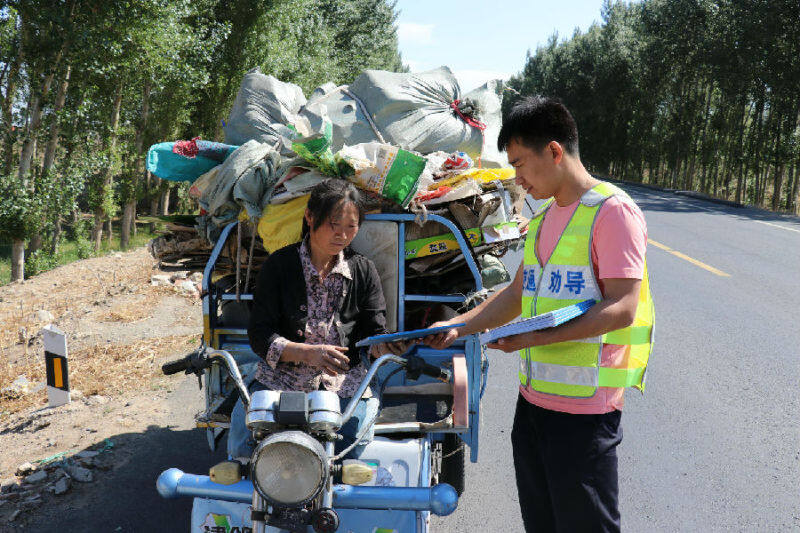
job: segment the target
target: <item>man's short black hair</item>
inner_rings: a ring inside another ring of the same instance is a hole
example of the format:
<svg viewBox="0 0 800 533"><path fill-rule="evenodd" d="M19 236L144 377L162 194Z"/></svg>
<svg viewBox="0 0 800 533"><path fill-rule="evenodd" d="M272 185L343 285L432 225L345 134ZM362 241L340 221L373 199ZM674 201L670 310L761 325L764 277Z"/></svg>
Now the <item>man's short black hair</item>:
<svg viewBox="0 0 800 533"><path fill-rule="evenodd" d="M538 95L525 97L518 101L503 118L502 126L498 138L498 150L504 151L512 139L534 150L542 150L550 141L555 141L561 144L567 153L574 156L578 156L578 134L576 122L565 106L558 100Z"/></svg>

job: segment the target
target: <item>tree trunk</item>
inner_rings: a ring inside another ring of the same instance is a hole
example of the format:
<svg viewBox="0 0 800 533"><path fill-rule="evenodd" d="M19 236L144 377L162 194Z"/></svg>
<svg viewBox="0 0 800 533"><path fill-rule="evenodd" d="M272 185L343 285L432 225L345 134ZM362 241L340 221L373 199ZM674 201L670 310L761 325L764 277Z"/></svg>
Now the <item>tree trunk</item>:
<svg viewBox="0 0 800 533"><path fill-rule="evenodd" d="M25 255L28 257L32 256L35 252L41 249L43 240L41 232L37 231L29 240L28 248Z"/></svg>
<svg viewBox="0 0 800 533"><path fill-rule="evenodd" d="M784 144L783 138L787 139L785 145L791 145L791 135L800 125L800 110L795 108L785 110L788 111L777 130L776 149L776 157L775 164L777 168L773 182L772 210L777 211L781 207L786 167L790 164L791 151L787 150L786 155L780 149ZM789 189L786 193L791 194L792 181L791 168L790 171L788 184Z"/></svg>
<svg viewBox="0 0 800 533"><path fill-rule="evenodd" d="M143 149L144 135L147 126L149 111L149 100L152 84L149 75L143 87L142 102L142 112L141 121L136 133L134 145L134 155L136 159L133 172L129 179L132 181L128 184L128 193L129 197L124 199L125 203L123 218L121 227L120 244L121 249L125 250L128 248L131 229L131 225L135 229L136 193L137 185L142 171L144 159Z"/></svg>
<svg viewBox="0 0 800 533"><path fill-rule="evenodd" d="M147 193L150 199L150 215L154 217L159 215L159 200L160 195L158 182L161 181L157 177L152 175L148 170L146 173L147 189ZM149 230L151 233L155 232L156 225L153 221L149 225Z"/></svg>
<svg viewBox="0 0 800 533"><path fill-rule="evenodd" d="M797 162L793 163L792 174L793 176L791 193L787 199L787 211L794 214L798 214L798 207L800 204L798 197L800 186L800 166Z"/></svg>
<svg viewBox="0 0 800 533"><path fill-rule="evenodd" d="M20 281L24 279L24 260L25 256L24 251L24 240L12 240L11 276L11 282Z"/></svg>
<svg viewBox="0 0 800 533"><path fill-rule="evenodd" d="M167 216L169 213L170 196L171 188L168 186L164 188L164 189L161 195L161 199L160 203L161 207L161 215Z"/></svg>
<svg viewBox="0 0 800 533"><path fill-rule="evenodd" d="M61 217L57 216L54 221L54 226L52 239L51 244L50 252L52 256L57 256L58 252L62 230L62 226Z"/></svg>
<svg viewBox="0 0 800 533"><path fill-rule="evenodd" d="M754 180L753 195L751 202L756 206L759 202L758 194L759 188L759 182L762 166L761 161L763 150L761 145L762 133L765 128L765 124L769 122L769 114L766 122L763 114L764 104L763 99L760 95L757 110L757 119L751 145L751 153L754 160L753 166Z"/></svg>
<svg viewBox="0 0 800 533"><path fill-rule="evenodd" d="M149 199L149 212L151 216L156 216L160 213L158 211L160 191L159 179L148 171L146 171L146 179L147 195Z"/></svg>
<svg viewBox="0 0 800 533"><path fill-rule="evenodd" d="M5 126L4 137L4 175L10 175L12 171L14 159L14 148L13 115L12 111L17 88L17 79L19 74L20 66L24 59L24 50L22 46L21 31L17 44L18 51L9 69L6 86L5 96L2 101L2 115Z"/></svg>
<svg viewBox="0 0 800 533"><path fill-rule="evenodd" d="M60 84L53 109L54 116L50 131L50 137L46 146L41 171L39 174L42 180L48 175L54 161L57 146L59 131L59 122L57 114L63 109L71 70L71 66L67 65L64 77ZM42 236L39 230L30 238L27 255L30 256L42 247ZM22 164L26 157L23 149L21 161L20 171L24 170ZM57 194L57 191L36 191L45 194ZM27 159L27 168L25 174L29 169L32 156ZM35 138L32 147L32 152L35 151ZM49 91L49 85L46 90Z"/></svg>
<svg viewBox="0 0 800 533"><path fill-rule="evenodd" d="M120 112L123 93L123 84L121 79L117 87L110 123L110 133L107 147L112 155L116 147L117 129L119 121ZM95 230L97 234L95 237L95 252L99 252L102 235L102 226L103 218L106 216L102 204L95 209ZM110 165L104 171L101 185L103 193L102 198L113 188L113 177Z"/></svg>
<svg viewBox="0 0 800 533"><path fill-rule="evenodd" d="M710 109L712 97L712 84L707 84L704 91L705 97L705 102L703 119L703 124L700 136L694 146L692 153L692 157L688 174L688 182L686 188L688 190L695 190L694 182L695 180L695 168L698 155L701 160L701 173L704 169L702 159L702 155L706 142L707 132L710 121Z"/></svg>
<svg viewBox="0 0 800 533"><path fill-rule="evenodd" d="M779 163L776 169L773 184L773 191L771 205L772 211L778 211L782 195L783 182L785 169L785 164Z"/></svg>
<svg viewBox="0 0 800 533"><path fill-rule="evenodd" d="M113 232L113 219L109 216L105 222L105 227L108 244L110 248L112 246Z"/></svg>
<svg viewBox="0 0 800 533"><path fill-rule="evenodd" d="M712 196L716 197L718 193L718 180L717 180L719 169L719 160L715 159L713 167L712 176Z"/></svg>
<svg viewBox="0 0 800 533"><path fill-rule="evenodd" d="M94 211L94 225L92 231L92 240L94 243L94 249L95 253L99 253L102 244L103 224L104 211L101 207L97 207Z"/></svg>
<svg viewBox="0 0 800 533"><path fill-rule="evenodd" d="M58 113L60 113L64 106L71 73L71 65L67 65L63 79L61 80L53 109L54 116L50 131L50 137L46 146L42 167L41 176L44 177L48 174L53 164L58 143L60 124Z"/></svg>
<svg viewBox="0 0 800 533"><path fill-rule="evenodd" d="M29 122L26 129L20 156L18 171L19 180L23 183L27 183L27 176L30 171L32 159L35 149L35 142L40 125L41 127L42 109L41 104L48 94L56 72L57 65L60 61L61 56L63 52L63 48L58 53L55 61L51 68L50 73L46 75L39 90L31 93ZM33 79L39 78L37 74ZM34 91L32 85L30 90Z"/></svg>
<svg viewBox="0 0 800 533"><path fill-rule="evenodd" d="M120 225L120 248L123 250L127 250L129 245L131 226L135 213L135 201L132 201L125 204L123 211L123 214Z"/></svg>

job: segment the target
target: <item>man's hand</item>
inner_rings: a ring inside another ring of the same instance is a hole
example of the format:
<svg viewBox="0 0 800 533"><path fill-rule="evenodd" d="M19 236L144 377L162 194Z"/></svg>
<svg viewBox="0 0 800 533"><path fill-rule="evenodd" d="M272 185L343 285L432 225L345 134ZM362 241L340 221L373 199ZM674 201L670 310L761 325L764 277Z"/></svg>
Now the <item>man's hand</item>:
<svg viewBox="0 0 800 533"><path fill-rule="evenodd" d="M438 333L426 336L422 339L425 344L435 349L444 349L448 347L460 336L457 328L450 328L450 329L442 331ZM431 324L429 328L443 327L452 325L448 320Z"/></svg>
<svg viewBox="0 0 800 533"><path fill-rule="evenodd" d="M487 347L491 349L497 349L508 353L512 353L516 351L536 345L540 335L540 331L533 331L501 338L494 342L487 344Z"/></svg>
<svg viewBox="0 0 800 533"><path fill-rule="evenodd" d="M327 374L332 376L349 371L349 359L346 353L349 348L332 345L318 345L304 344L304 353L303 362L315 368L321 369Z"/></svg>
<svg viewBox="0 0 800 533"><path fill-rule="evenodd" d="M409 340L410 341L397 341L385 343L382 343L371 346L370 351L370 357L377 358L388 353L396 355L403 355L414 342Z"/></svg>

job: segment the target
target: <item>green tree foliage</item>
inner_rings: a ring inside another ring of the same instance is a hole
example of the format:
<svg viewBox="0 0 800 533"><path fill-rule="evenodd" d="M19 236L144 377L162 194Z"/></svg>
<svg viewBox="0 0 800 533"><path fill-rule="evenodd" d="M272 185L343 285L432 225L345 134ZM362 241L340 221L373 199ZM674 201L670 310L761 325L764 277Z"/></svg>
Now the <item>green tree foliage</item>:
<svg viewBox="0 0 800 533"><path fill-rule="evenodd" d="M168 191L172 185L145 178L144 156L148 147L155 142L196 137L221 140L223 123L245 72L253 68L301 86L307 93L322 82L348 83L364 68L402 70L395 28L395 5L385 0L186 0L164 1L0 0L0 117L2 121L0 183L0 239L13 241L15 254L23 250L22 243L50 239L54 250L61 232L61 220L78 211L95 213L95 249L111 216L124 213L121 235L125 241L138 208ZM43 253L27 263L36 270L47 265Z"/></svg>
<svg viewBox="0 0 800 533"><path fill-rule="evenodd" d="M800 172L800 5L796 1L730 0L646 0L639 3L605 2L602 23L561 42L557 36L528 56L523 70L510 83L519 93L557 96L573 111L581 130L581 157L593 171L619 178L702 192L778 210L798 211L798 183Z"/></svg>

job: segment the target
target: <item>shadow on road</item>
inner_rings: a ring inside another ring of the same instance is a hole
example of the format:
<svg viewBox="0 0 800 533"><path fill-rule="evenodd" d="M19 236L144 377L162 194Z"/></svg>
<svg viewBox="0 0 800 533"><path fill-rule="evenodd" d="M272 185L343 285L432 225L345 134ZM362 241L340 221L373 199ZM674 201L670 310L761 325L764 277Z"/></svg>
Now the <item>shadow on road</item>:
<svg viewBox="0 0 800 533"><path fill-rule="evenodd" d="M204 429L176 430L151 425L144 433L124 433L109 438L114 444L113 452L103 461L114 466L108 471L95 471L95 482L87 484L74 483L70 493L57 497L48 495L39 509L27 514L22 531L97 532L142 532L189 531L192 500L188 498L164 500L158 494L154 485L158 476L166 468L175 467L190 473L205 474L210 466L225 459L224 440L222 448L213 453L209 451Z"/></svg>

